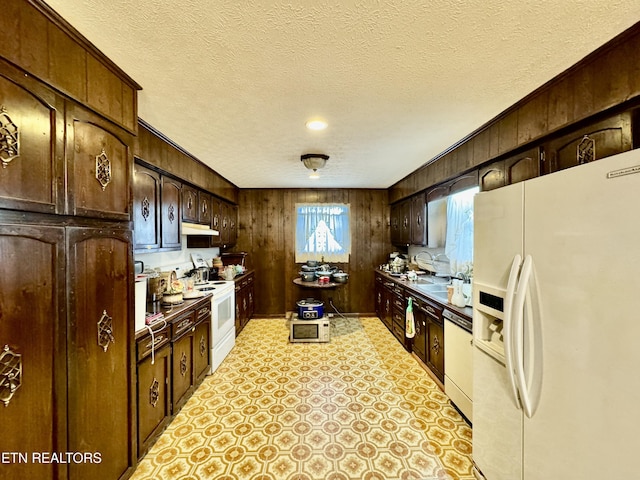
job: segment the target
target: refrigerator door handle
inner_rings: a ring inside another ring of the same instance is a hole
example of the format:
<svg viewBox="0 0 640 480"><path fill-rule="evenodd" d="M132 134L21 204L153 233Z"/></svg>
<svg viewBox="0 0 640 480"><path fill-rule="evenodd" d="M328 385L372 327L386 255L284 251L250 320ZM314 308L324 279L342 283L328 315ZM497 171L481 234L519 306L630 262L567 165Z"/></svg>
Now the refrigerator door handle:
<svg viewBox="0 0 640 480"><path fill-rule="evenodd" d="M520 397L525 415L530 419L533 415L534 411L524 369L524 306L532 273L533 261L531 256L527 255L524 261L520 277L520 281L517 289L513 307L513 332L514 341L516 382L520 393Z"/></svg>
<svg viewBox="0 0 640 480"><path fill-rule="evenodd" d="M507 285L504 309L503 331L505 358L505 364L511 386L512 393L514 397L516 405L520 408L520 403L518 388L514 371L514 340L513 315L513 300L516 289L522 258L519 254L516 254L513 260Z"/></svg>

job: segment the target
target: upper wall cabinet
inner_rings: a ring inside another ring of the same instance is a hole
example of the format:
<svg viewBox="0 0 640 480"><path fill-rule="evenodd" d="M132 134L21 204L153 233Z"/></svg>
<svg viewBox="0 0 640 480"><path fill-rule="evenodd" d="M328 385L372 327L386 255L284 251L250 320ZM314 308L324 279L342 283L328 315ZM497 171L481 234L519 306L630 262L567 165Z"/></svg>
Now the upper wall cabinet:
<svg viewBox="0 0 640 480"><path fill-rule="evenodd" d="M198 223L198 192L196 188L185 184L182 190L182 217L183 221L187 222Z"/></svg>
<svg viewBox="0 0 640 480"><path fill-rule="evenodd" d="M134 166L133 189L133 211L134 233L134 252L143 252L161 248L160 212L161 184L160 174L150 169L144 167L136 163Z"/></svg>
<svg viewBox="0 0 640 480"><path fill-rule="evenodd" d="M75 215L126 220L130 219L130 185L131 153L130 146L133 142L132 136L126 132L118 129L91 112L78 106L68 109L67 122L67 144L69 187L68 192L69 212Z"/></svg>
<svg viewBox="0 0 640 480"><path fill-rule="evenodd" d="M632 133L632 112L625 112L588 125L563 136L550 141L543 144L544 160L544 173L550 173L606 157L629 150L633 148Z"/></svg>
<svg viewBox="0 0 640 480"><path fill-rule="evenodd" d="M161 176L161 244L162 248L173 249L181 249L181 243L181 183L169 177Z"/></svg>
<svg viewBox="0 0 640 480"><path fill-rule="evenodd" d="M536 147L523 153L501 160L499 160L481 168L479 172L479 185L481 191L487 191L507 185L517 183L524 180L537 177L540 173L540 148Z"/></svg>
<svg viewBox="0 0 640 480"><path fill-rule="evenodd" d="M64 100L29 77L26 77L5 62L0 62L0 207L5 208L46 213L63 213L64 207L63 161L64 149Z"/></svg>

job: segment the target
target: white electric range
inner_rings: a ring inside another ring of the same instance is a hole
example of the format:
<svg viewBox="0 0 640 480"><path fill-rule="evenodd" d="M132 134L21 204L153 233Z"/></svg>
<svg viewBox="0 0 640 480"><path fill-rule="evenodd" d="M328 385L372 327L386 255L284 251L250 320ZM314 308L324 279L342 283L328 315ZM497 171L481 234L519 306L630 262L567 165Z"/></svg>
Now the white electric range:
<svg viewBox="0 0 640 480"><path fill-rule="evenodd" d="M212 307L211 332L211 354L210 358L211 364L210 375L216 370L232 349L235 344L235 283L232 281L210 281L202 285L198 285L194 288L208 293L212 293L211 302Z"/></svg>

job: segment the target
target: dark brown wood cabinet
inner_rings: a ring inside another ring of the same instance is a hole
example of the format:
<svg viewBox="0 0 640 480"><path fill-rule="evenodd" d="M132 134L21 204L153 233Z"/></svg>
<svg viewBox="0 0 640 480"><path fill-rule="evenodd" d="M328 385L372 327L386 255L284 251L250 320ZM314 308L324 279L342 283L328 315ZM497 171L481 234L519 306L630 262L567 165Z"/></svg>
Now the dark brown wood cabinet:
<svg viewBox="0 0 640 480"><path fill-rule="evenodd" d="M520 154L512 156L506 159L499 160L479 169L479 185L481 191L489 191L503 186L517 183L529 179L534 178L540 175L540 148L536 147Z"/></svg>
<svg viewBox="0 0 640 480"><path fill-rule="evenodd" d="M195 187L185 184L182 188L182 221L196 223L199 221L198 210L198 191Z"/></svg>
<svg viewBox="0 0 640 480"><path fill-rule="evenodd" d="M0 128L7 132L1 140L3 147L0 156L0 207L28 211L47 213L64 213L64 102L62 98L0 59Z"/></svg>
<svg viewBox="0 0 640 480"><path fill-rule="evenodd" d="M255 295L254 278L254 272L248 272L241 277L238 277L235 281L235 293L236 315L235 323L236 329L236 337L252 317L255 309L254 299Z"/></svg>
<svg viewBox="0 0 640 480"><path fill-rule="evenodd" d="M5 221L0 212L0 248L3 271L17 273L0 275L0 286L2 311L0 325L0 402L0 422L2 426L1 449L5 452L52 452L67 451L66 402L66 361L65 348L66 326L64 228L33 225L21 225ZM66 467L51 463L22 463L14 462L0 466L3 478L24 480L61 478Z"/></svg>
<svg viewBox="0 0 640 480"><path fill-rule="evenodd" d="M195 385L201 383L204 378L208 373L211 362L210 358L211 350L210 346L211 338L211 331L210 308L209 310L209 320L201 321L196 327L194 337L195 342L194 365Z"/></svg>
<svg viewBox="0 0 640 480"><path fill-rule="evenodd" d="M427 364L427 346L428 324L427 313L424 308L421 300L419 300L417 296L412 296L412 309L414 317L415 329L415 335L412 341L412 350L423 363Z"/></svg>
<svg viewBox="0 0 640 480"><path fill-rule="evenodd" d="M149 336L145 336L137 342L138 363L137 368L137 407L138 429L138 458L142 457L149 449L157 438L170 422L171 418L171 360L170 327L166 326L165 328L155 333L153 339Z"/></svg>
<svg viewBox="0 0 640 480"><path fill-rule="evenodd" d="M198 191L198 223L207 225L211 226L212 222L212 196L204 191Z"/></svg>
<svg viewBox="0 0 640 480"><path fill-rule="evenodd" d="M134 251L138 253L143 253L149 250L158 250L161 246L161 222L160 218L161 208L160 197L161 199L161 181L160 174L155 171L136 163L134 166L133 187L133 211L134 233Z"/></svg>
<svg viewBox="0 0 640 480"><path fill-rule="evenodd" d="M181 249L181 219L182 215L181 204L181 194L182 184L173 178L161 175L161 247L164 249Z"/></svg>
<svg viewBox="0 0 640 480"><path fill-rule="evenodd" d="M633 148L632 116L631 112L625 112L590 124L575 130L567 134L544 143L542 147L543 151L543 173L550 173L627 151Z"/></svg>
<svg viewBox="0 0 640 480"><path fill-rule="evenodd" d="M172 321L172 411L177 412L191 395L195 381L194 370L194 353L196 316L194 311L191 311Z"/></svg>
<svg viewBox="0 0 640 480"><path fill-rule="evenodd" d="M411 201L410 210L411 214L410 221L410 243L413 245L419 245L423 246L427 244L426 205L426 200L425 193L423 192L411 197Z"/></svg>
<svg viewBox="0 0 640 480"><path fill-rule="evenodd" d="M444 326L442 314L442 307L435 303L422 298L421 306L425 313L427 324L425 353L426 359L426 364L441 382L444 382Z"/></svg>
<svg viewBox="0 0 640 480"><path fill-rule="evenodd" d="M405 246L409 244L411 240L411 199L408 199L391 206L391 243L400 246Z"/></svg>
<svg viewBox="0 0 640 480"><path fill-rule="evenodd" d="M68 207L67 211L72 215L130 221L130 201L131 154L130 147L133 143L133 138L128 132L119 129L84 107L67 104L66 136L68 187L67 195Z"/></svg>
<svg viewBox="0 0 640 480"><path fill-rule="evenodd" d="M134 443L134 414L132 372L133 358L133 304L131 275L133 271L132 236L130 231L113 228L85 228L71 227L67 229L68 315L67 332L68 392L68 452L100 452L105 461L98 463L69 463L69 479L103 478L114 479L122 477L135 462Z"/></svg>

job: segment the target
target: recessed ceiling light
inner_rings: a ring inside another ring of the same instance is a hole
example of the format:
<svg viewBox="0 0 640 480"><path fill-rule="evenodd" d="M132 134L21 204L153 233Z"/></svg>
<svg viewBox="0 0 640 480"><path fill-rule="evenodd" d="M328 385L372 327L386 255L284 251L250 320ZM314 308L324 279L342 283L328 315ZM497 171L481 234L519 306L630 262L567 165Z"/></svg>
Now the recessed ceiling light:
<svg viewBox="0 0 640 480"><path fill-rule="evenodd" d="M320 120L311 120L306 123L306 127L311 130L322 130L326 129L328 125L326 121Z"/></svg>

